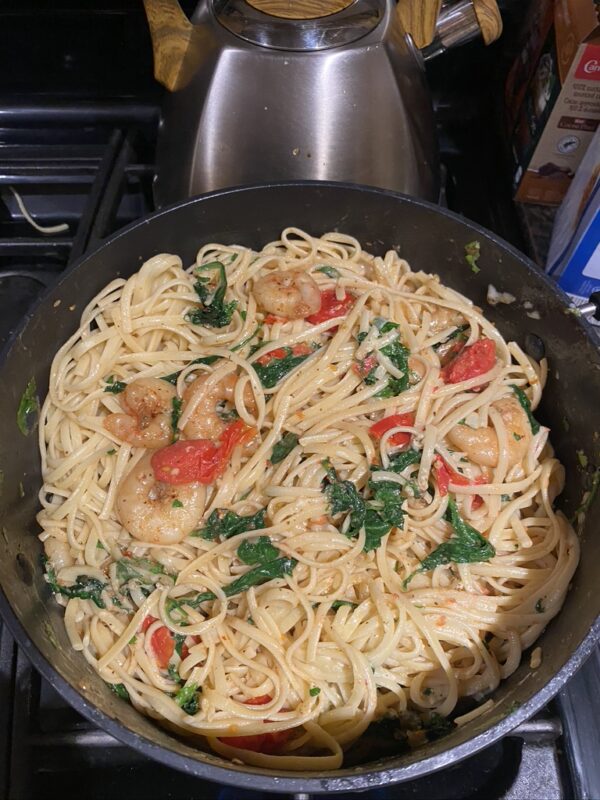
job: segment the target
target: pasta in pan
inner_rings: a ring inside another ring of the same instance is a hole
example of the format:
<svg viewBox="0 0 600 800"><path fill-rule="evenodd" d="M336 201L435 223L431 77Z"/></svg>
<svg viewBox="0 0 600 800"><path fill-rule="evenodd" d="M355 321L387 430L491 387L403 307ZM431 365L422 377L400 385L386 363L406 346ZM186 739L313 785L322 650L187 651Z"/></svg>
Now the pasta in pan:
<svg viewBox="0 0 600 800"><path fill-rule="evenodd" d="M454 714L461 697L480 701L517 668L522 655L560 608L578 561L578 541L569 523L552 508L565 474L533 412L540 400L548 366L532 361L515 342L507 342L476 306L429 274L414 271L394 252L374 258L352 237L333 232L318 238L291 227L258 253L242 246L204 245L188 270L175 255L156 255L128 280L115 279L84 309L80 327L55 355L39 431L44 482L38 519L47 559L46 578L64 610L69 640L106 682L141 711L185 734L203 736L214 751L250 764L288 769L339 768L346 752L372 722L386 718L419 720L405 732L410 745L426 740L432 723ZM450 723L460 724L488 707L489 703Z"/></svg>

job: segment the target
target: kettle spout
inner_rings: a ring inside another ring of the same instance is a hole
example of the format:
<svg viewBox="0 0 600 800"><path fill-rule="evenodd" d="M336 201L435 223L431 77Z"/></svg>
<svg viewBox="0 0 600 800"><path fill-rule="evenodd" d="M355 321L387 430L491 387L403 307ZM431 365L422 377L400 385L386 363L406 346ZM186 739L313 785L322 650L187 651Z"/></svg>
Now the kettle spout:
<svg viewBox="0 0 600 800"><path fill-rule="evenodd" d="M154 77L170 91L175 91L184 87L190 80L200 60L200 34L181 9L178 0L143 0L152 40L154 61Z"/></svg>

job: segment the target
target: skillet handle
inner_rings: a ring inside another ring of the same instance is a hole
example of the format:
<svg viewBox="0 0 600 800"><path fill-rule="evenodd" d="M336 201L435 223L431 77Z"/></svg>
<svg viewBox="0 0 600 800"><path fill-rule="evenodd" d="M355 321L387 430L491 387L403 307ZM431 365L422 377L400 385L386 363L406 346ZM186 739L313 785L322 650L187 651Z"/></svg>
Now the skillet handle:
<svg viewBox="0 0 600 800"><path fill-rule="evenodd" d="M496 0L458 0L453 3L444 5L436 25L436 34L432 43L423 49L422 53L425 60L429 60L443 54L449 49L466 43L481 36L486 45L490 44L502 34L502 21Z"/></svg>
<svg viewBox="0 0 600 800"><path fill-rule="evenodd" d="M503 29L503 24L497 0L472 0L478 23L481 31L481 35L486 45L490 44L499 38Z"/></svg>

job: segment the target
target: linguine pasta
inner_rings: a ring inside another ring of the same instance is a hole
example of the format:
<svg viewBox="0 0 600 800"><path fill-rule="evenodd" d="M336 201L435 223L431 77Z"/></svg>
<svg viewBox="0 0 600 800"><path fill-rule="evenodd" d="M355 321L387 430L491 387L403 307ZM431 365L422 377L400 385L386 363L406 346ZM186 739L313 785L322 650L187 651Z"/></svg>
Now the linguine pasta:
<svg viewBox="0 0 600 800"><path fill-rule="evenodd" d="M531 360L515 342L506 342L478 308L433 275L414 271L392 250L382 258L367 254L356 239L334 232L318 238L292 227L258 253L242 246L204 245L188 270L175 255L156 255L128 280L114 279L84 310L79 328L54 357L39 430L44 484L38 518L47 557L47 579L62 606L70 642L114 689L141 711L186 734L202 736L216 753L254 765L286 769L329 769L341 766L345 752L375 720L412 714L426 733L429 720L451 716L462 698L473 699L459 725L493 705L476 706L518 667L522 655L561 607L578 560L578 540L563 515L552 509L565 477L542 427L531 416L540 401L547 367ZM258 281L290 270L308 273L332 306L338 303L344 313L321 321L266 313ZM158 482L156 458L181 479L171 455L193 440L210 440L202 452L221 461L213 481ZM159 411L135 407L132 384L144 395L156 384ZM226 453L222 444L233 429L244 434ZM224 265L226 293L218 297L219 266ZM136 440L127 426L163 442Z"/></svg>

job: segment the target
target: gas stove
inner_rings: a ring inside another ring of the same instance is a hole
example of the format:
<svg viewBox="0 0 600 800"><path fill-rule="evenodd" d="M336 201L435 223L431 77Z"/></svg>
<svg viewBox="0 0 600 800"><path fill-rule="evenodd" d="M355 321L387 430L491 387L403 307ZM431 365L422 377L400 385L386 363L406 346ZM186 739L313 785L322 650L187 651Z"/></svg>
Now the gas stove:
<svg viewBox="0 0 600 800"><path fill-rule="evenodd" d="M44 128L47 117L44 107L30 108L27 130L22 126L22 109L11 118L5 111L0 155L0 340L3 344L40 294L67 267L112 232L152 211L153 136L158 110L150 104L140 106L54 109L52 128ZM15 800L42 797L80 798L82 785L89 800L123 796L135 798L202 798L208 800L259 800L261 793L220 786L173 771L129 749L79 716L33 669L4 626L0 630L0 678L4 696L0 708L0 795ZM597 652L554 703L501 741L473 757L427 778L360 794L366 800L476 800L539 800L600 797L600 765L594 747L597 720L600 715L600 656ZM524 249L523 228L498 177L496 164L468 125L454 126L456 104L438 103L445 182L441 202L492 229ZM52 234L42 233L30 225L23 209L42 227L69 226ZM350 800L359 794L339 794L340 800ZM294 800L308 800L308 795L297 794ZM471 112L465 107L462 120Z"/></svg>

